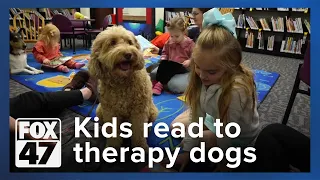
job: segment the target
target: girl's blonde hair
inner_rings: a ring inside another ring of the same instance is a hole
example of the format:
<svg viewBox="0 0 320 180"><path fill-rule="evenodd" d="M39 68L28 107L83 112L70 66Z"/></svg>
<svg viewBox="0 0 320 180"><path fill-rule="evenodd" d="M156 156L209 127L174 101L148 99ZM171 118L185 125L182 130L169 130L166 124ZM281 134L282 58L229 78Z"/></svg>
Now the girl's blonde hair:
<svg viewBox="0 0 320 180"><path fill-rule="evenodd" d="M215 25L207 27L203 30L197 40L196 45L193 51L192 58L193 59L201 58L204 50L211 52L215 59L219 60L218 63L219 66L225 69L225 72L220 80L222 91L218 101L219 113L219 117L223 123L228 123L228 110L231 101L232 91L235 87L239 87L244 90L245 90L246 96L252 98L252 110L254 110L255 106L256 98L255 85L252 71L249 70L245 65L241 63L242 57L242 50L240 45L237 39L227 30L223 27ZM195 71L195 66L192 59L191 64L190 81L185 93L186 97L186 101L187 105L191 108L192 118L193 122L198 120L197 113L200 103L200 93L202 84L200 78ZM236 81L239 77L242 81ZM247 103L251 102L251 101L247 101Z"/></svg>
<svg viewBox="0 0 320 180"><path fill-rule="evenodd" d="M49 47L53 47L59 43L60 39L60 32L58 28L54 25L50 23L46 25L40 30L40 34L38 39L42 41Z"/></svg>
<svg viewBox="0 0 320 180"><path fill-rule="evenodd" d="M172 30L176 30L181 31L185 33L186 33L188 25L188 23L181 17L176 17L172 18L167 24L167 27L169 31Z"/></svg>

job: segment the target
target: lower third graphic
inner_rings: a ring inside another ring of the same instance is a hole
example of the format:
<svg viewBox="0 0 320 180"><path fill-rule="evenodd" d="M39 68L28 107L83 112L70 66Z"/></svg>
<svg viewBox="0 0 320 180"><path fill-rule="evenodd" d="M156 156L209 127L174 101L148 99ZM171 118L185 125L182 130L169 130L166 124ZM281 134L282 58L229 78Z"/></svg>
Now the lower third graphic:
<svg viewBox="0 0 320 180"><path fill-rule="evenodd" d="M61 120L57 118L40 118L42 119L18 118L16 123L15 130L15 165L19 168L59 168L61 165Z"/></svg>

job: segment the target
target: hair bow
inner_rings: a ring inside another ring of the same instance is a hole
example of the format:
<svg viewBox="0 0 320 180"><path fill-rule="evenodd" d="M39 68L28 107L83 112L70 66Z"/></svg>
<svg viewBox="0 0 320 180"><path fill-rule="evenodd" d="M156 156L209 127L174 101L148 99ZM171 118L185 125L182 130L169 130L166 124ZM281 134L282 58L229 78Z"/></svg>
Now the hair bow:
<svg viewBox="0 0 320 180"><path fill-rule="evenodd" d="M214 8L212 9L211 9L205 13L204 12L203 18L203 22L202 24L203 28L204 28L211 25L218 25L222 26L228 30L233 34L235 38L237 38L236 31L236 23L234 18L232 14L231 13L227 13L223 15L221 13L218 8Z"/></svg>

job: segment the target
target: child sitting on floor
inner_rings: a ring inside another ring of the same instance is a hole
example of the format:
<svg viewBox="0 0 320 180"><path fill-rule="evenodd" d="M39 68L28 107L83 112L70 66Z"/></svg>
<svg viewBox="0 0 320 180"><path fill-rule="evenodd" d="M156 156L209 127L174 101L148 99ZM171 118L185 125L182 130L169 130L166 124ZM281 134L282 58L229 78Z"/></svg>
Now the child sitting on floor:
<svg viewBox="0 0 320 180"><path fill-rule="evenodd" d="M44 64L50 64L50 61L55 60L60 57L64 55L60 52L60 32L58 28L54 25L50 23L45 26L41 31L38 42L35 45L32 52L35 58L39 63ZM65 72L65 73L69 72L69 68L75 69L79 69L86 65L83 63L79 63L72 60L70 60L55 68L58 71Z"/></svg>
<svg viewBox="0 0 320 180"><path fill-rule="evenodd" d="M192 50L194 46L194 42L190 38L186 36L187 24L182 17L176 17L171 19L171 20L167 25L168 30L170 34L170 36L169 40L165 43L160 60L164 60L173 61L180 63L185 67L189 67L191 54L192 54ZM160 82L154 82L153 90L153 94L156 95L160 95L163 89L163 84ZM157 72L158 69L155 69L153 73Z"/></svg>

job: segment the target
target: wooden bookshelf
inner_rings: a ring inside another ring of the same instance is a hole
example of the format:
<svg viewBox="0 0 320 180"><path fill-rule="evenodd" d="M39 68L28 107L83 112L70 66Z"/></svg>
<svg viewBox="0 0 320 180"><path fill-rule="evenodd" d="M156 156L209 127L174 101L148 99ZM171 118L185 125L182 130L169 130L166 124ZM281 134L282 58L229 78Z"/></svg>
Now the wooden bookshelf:
<svg viewBox="0 0 320 180"><path fill-rule="evenodd" d="M192 8L164 8L164 23L165 21L163 29L165 30L166 28L166 24L173 16L174 18L176 14L177 15L181 17L183 16L189 21L189 25L194 25L192 20L188 19L188 16L191 16Z"/></svg>
<svg viewBox="0 0 320 180"><path fill-rule="evenodd" d="M310 8L307 8L307 11L303 10L299 11L295 11L295 8L289 8L285 11L282 11L277 8L262 8L262 10L258 10L257 8L240 8L235 10L233 14L237 23L237 33L239 41L244 51L265 54L292 58L303 59L306 48L306 41L310 40L310 27L306 25L310 23ZM242 15L243 13L245 17L251 17L257 25L257 28L249 21L245 18L244 23L239 23L239 15ZM253 47L247 47L247 38L250 33L254 33ZM267 50L268 42L268 37L272 37L270 36L274 36L274 43L273 50ZM281 20L273 24L271 20L271 16L275 19L281 17L283 21L282 29L274 29L281 26ZM259 41L263 41L264 46L263 48L259 47ZM260 19L265 19L268 24L261 23ZM257 39L259 32L262 34L262 39ZM296 31L290 32L291 28L296 26ZM286 19L290 22L287 26ZM265 28L269 25L269 29ZM239 24L243 26L238 27ZM295 47L302 47L300 48L293 48Z"/></svg>

